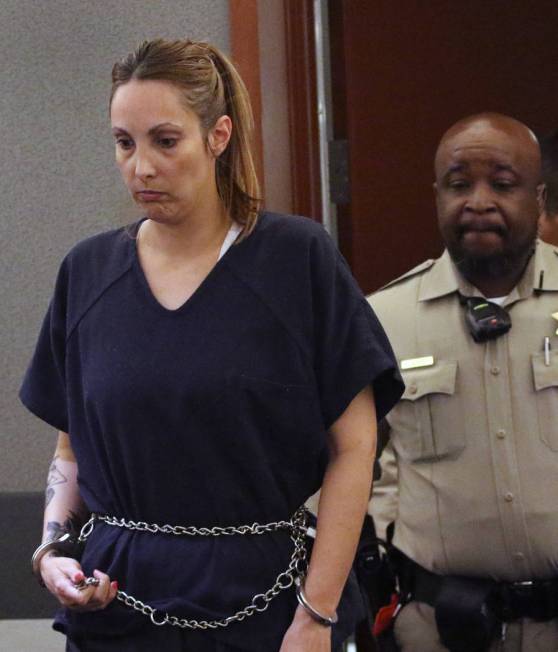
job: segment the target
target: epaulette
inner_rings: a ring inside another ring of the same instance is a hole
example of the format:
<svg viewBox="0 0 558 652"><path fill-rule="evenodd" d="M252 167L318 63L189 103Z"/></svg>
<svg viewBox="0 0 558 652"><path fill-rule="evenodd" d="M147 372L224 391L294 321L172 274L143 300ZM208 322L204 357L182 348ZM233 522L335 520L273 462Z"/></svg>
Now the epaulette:
<svg viewBox="0 0 558 652"><path fill-rule="evenodd" d="M395 279L389 282L377 290L376 292L379 292L396 284L404 280L412 277L425 271L429 269L433 266L436 261L435 259L428 259Z"/></svg>

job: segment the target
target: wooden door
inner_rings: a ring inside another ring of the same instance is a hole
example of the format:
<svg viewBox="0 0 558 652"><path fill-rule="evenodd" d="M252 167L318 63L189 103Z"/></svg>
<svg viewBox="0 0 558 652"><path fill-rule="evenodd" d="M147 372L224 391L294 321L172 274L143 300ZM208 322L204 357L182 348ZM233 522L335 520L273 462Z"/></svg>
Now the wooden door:
<svg viewBox="0 0 558 652"><path fill-rule="evenodd" d="M432 188L434 151L442 133L459 118L488 109L514 116L541 134L558 127L558 3L554 0L469 0L463 3L446 0L394 2L390 0L330 0L329 5L335 139L349 140L350 203L338 209L339 243L365 293L377 288L423 260L440 254L442 247L437 230Z"/></svg>

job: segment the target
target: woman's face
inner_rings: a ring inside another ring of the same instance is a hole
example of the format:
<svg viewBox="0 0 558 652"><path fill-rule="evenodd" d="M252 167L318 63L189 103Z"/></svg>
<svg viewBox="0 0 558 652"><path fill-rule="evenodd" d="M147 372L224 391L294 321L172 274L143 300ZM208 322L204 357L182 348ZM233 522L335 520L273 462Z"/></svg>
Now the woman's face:
<svg viewBox="0 0 558 652"><path fill-rule="evenodd" d="M215 181L215 158L226 148L230 135L230 119L223 115L205 139L197 114L185 108L178 89L168 82L151 80L133 80L118 88L113 98L111 106L111 121L116 149L116 161L124 181L134 200L149 217L155 221L171 224L181 223L185 218L204 210L218 196Z"/></svg>

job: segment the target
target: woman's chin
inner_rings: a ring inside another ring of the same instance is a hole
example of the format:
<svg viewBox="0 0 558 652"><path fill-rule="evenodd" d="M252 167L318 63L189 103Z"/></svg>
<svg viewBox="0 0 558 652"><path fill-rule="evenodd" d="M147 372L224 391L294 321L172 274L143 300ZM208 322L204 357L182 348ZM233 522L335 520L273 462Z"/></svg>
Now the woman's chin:
<svg viewBox="0 0 558 652"><path fill-rule="evenodd" d="M180 221L177 216L159 206L152 206L143 204L139 204L146 217L154 222L161 224L173 225L179 223Z"/></svg>

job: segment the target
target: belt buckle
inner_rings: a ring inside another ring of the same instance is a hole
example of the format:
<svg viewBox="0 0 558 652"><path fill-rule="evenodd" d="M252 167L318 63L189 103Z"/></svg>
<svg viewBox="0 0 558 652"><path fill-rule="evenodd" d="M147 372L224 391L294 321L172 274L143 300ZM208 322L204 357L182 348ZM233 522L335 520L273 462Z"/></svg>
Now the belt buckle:
<svg viewBox="0 0 558 652"><path fill-rule="evenodd" d="M511 589L512 599L517 597L517 600L524 601L524 600L531 601L534 596L537 588L534 581L530 580L524 581L516 581L511 583Z"/></svg>
<svg viewBox="0 0 558 652"><path fill-rule="evenodd" d="M557 614L557 597L555 588L553 582L548 580L535 581L530 580L526 581L512 582L512 602L515 608L520 612L522 617L527 617L537 621L544 621L552 619Z"/></svg>

